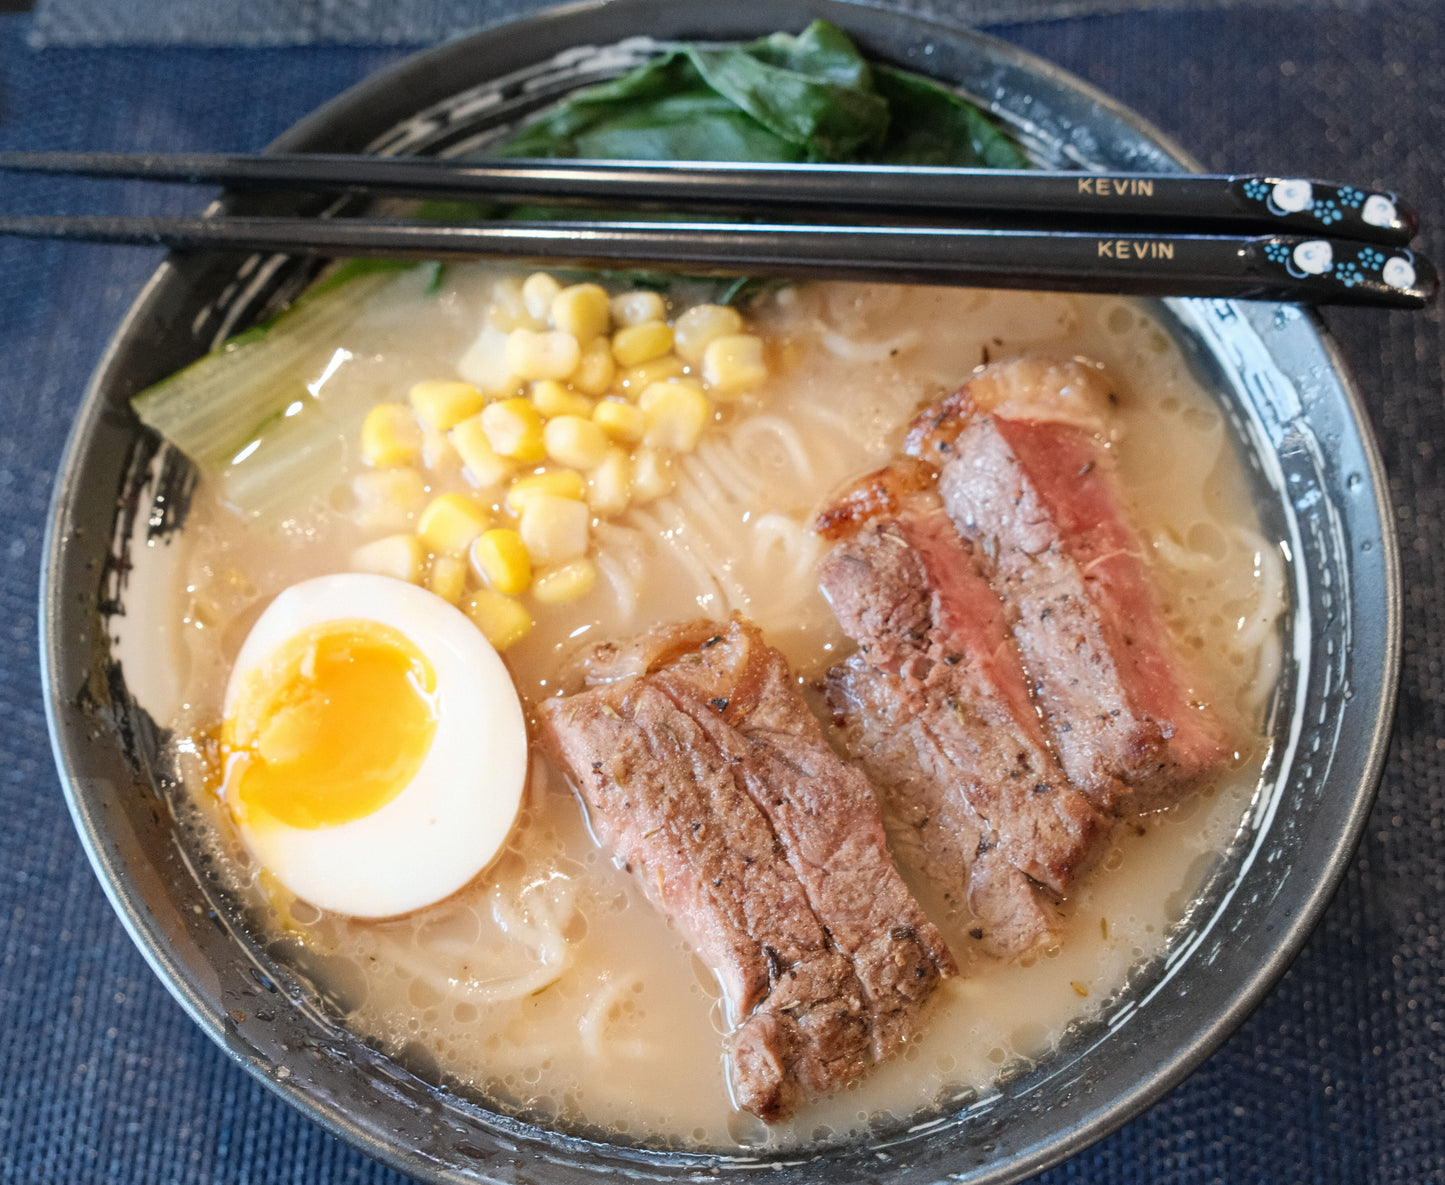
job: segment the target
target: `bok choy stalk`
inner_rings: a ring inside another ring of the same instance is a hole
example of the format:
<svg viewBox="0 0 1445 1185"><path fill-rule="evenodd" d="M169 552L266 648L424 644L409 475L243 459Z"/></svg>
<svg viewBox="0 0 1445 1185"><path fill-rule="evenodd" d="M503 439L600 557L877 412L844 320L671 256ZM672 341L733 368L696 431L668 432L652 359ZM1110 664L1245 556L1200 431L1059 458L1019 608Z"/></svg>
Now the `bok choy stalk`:
<svg viewBox="0 0 1445 1185"><path fill-rule="evenodd" d="M613 81L581 91L547 111L501 149L501 155L663 160L864 162L1025 168L1022 152L975 106L926 79L867 61L841 30L817 20L797 36L779 33L740 46L687 45L677 48ZM139 417L187 454L220 488L221 497L258 524L275 525L324 479L328 466L318 462L336 451L340 427L307 389L369 297L388 281L370 260L344 263L310 290L292 310L261 331L243 335L132 400ZM464 203L422 203L419 216L449 218L566 216L559 211L525 205L505 211ZM752 289L747 281L724 281L713 298L725 303ZM628 272L628 281L665 288L673 278ZM435 292L441 273L434 264L417 292Z"/></svg>
<svg viewBox="0 0 1445 1185"><path fill-rule="evenodd" d="M340 345L372 300L399 276L373 270L335 286L323 282L266 325L244 333L189 366L137 395L131 405L141 420L186 454L219 487L220 498L245 517L273 526L331 479L325 459L339 451L344 415L318 398L323 383L346 356Z"/></svg>

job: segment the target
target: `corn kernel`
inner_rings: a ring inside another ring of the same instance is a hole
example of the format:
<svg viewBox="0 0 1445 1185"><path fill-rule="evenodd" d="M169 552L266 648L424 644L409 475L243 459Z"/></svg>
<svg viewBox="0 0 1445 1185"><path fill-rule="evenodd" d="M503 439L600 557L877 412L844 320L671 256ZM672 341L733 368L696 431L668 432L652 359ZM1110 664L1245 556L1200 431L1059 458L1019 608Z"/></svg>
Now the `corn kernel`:
<svg viewBox="0 0 1445 1185"><path fill-rule="evenodd" d="M524 305L529 315L540 325L547 322L552 302L561 290L561 284L548 273L538 272L528 277L522 284L521 294Z"/></svg>
<svg viewBox="0 0 1445 1185"><path fill-rule="evenodd" d="M571 387L584 394L594 396L603 394L612 385L616 371L616 365L611 352L610 343L606 338L597 337L582 349L577 367L570 376Z"/></svg>
<svg viewBox="0 0 1445 1185"><path fill-rule="evenodd" d="M488 526L489 516L486 509L465 494L443 494L433 499L420 516L417 533L432 552L442 554L462 552Z"/></svg>
<svg viewBox="0 0 1445 1185"><path fill-rule="evenodd" d="M665 303L657 292L639 290L623 293L613 297L611 303L612 318L615 324L622 326L638 325L648 321L660 321L665 319Z"/></svg>
<svg viewBox="0 0 1445 1185"><path fill-rule="evenodd" d="M465 609L468 615L495 649L501 651L525 637L533 627L533 621L527 610L519 601L489 589L479 589L470 599Z"/></svg>
<svg viewBox="0 0 1445 1185"><path fill-rule="evenodd" d="M514 397L522 388L522 380L511 371L507 364L506 353L507 334L490 325L485 326L457 363L457 371L462 378L471 383L489 399Z"/></svg>
<svg viewBox="0 0 1445 1185"><path fill-rule="evenodd" d="M614 387L622 387L624 392L634 397L652 383L681 378L686 375L686 368L683 362L675 355L670 354L618 372L614 380Z"/></svg>
<svg viewBox="0 0 1445 1185"><path fill-rule="evenodd" d="M369 532L391 534L407 531L426 502L426 480L420 472L410 466L386 469L362 471L353 477L350 487L355 501L349 515L358 526Z"/></svg>
<svg viewBox="0 0 1445 1185"><path fill-rule="evenodd" d="M551 321L556 330L572 334L579 343L587 343L607 331L610 320L610 302L605 289L594 283L583 283L564 288L554 297L550 307Z"/></svg>
<svg viewBox="0 0 1445 1185"><path fill-rule="evenodd" d="M647 421L644 443L652 447L678 452L688 452L694 449L710 416L710 408L707 398L690 385L682 383L653 384L642 395L639 402Z"/></svg>
<svg viewBox="0 0 1445 1185"><path fill-rule="evenodd" d="M423 543L416 535L398 534L379 539L364 545L352 553L350 565L351 571L388 576L413 583L419 583L424 556Z"/></svg>
<svg viewBox="0 0 1445 1185"><path fill-rule="evenodd" d="M423 424L440 431L446 431L462 420L480 411L486 400L481 392L470 383L453 381L426 381L414 385L409 392L410 403Z"/></svg>
<svg viewBox="0 0 1445 1185"><path fill-rule="evenodd" d="M725 306L702 304L688 309L677 318L674 327L675 350L689 365L698 365L708 344L719 337L738 334L743 330L743 320L736 310Z"/></svg>
<svg viewBox="0 0 1445 1185"><path fill-rule="evenodd" d="M598 403L592 411L592 420L612 440L631 443L641 440L646 428L646 418L641 408L632 404L611 400L605 400Z"/></svg>
<svg viewBox="0 0 1445 1185"><path fill-rule="evenodd" d="M531 564L527 549L517 531L505 528L496 528L483 533L471 545L470 558L473 569L490 587L501 593L515 595L525 592L532 580Z"/></svg>
<svg viewBox="0 0 1445 1185"><path fill-rule="evenodd" d="M614 516L626 509L631 497L631 460L627 451L614 445L608 452L602 463L588 473L588 501L594 513L600 516Z"/></svg>
<svg viewBox="0 0 1445 1185"><path fill-rule="evenodd" d="M589 469L600 463L606 454L609 442L606 433L590 419L578 416L564 415L548 420L544 430L544 441L548 457L560 464L582 469Z"/></svg>
<svg viewBox="0 0 1445 1185"><path fill-rule="evenodd" d="M753 335L739 334L718 337L709 343L703 354L702 373L704 381L717 394L731 394L756 385L767 378L767 369L763 359L763 341Z"/></svg>
<svg viewBox="0 0 1445 1185"><path fill-rule="evenodd" d="M591 416L594 401L585 396L572 391L556 380L542 380L532 384L529 397L540 414L547 417L566 415Z"/></svg>
<svg viewBox="0 0 1445 1185"><path fill-rule="evenodd" d="M481 413L481 426L492 448L500 455L525 462L541 461L546 455L542 421L535 407L525 398L513 398L488 405Z"/></svg>
<svg viewBox="0 0 1445 1185"><path fill-rule="evenodd" d="M524 293L524 285L512 276L497 280L492 289L491 302L487 311L487 322L490 327L505 334L519 328L536 331L546 328L545 309L540 316L534 316L528 308Z"/></svg>
<svg viewBox="0 0 1445 1185"><path fill-rule="evenodd" d="M632 499L639 504L644 504L670 493L676 483L671 460L656 449L644 447L635 450L632 456Z"/></svg>
<svg viewBox="0 0 1445 1185"><path fill-rule="evenodd" d="M624 367L635 367L671 353L673 346L673 330L660 320L622 327L612 337L612 353L618 364Z"/></svg>
<svg viewBox="0 0 1445 1185"><path fill-rule="evenodd" d="M586 503L541 492L528 498L523 508L518 527L519 534L532 560L540 565L561 563L582 556L587 551L590 520L590 511Z"/></svg>
<svg viewBox="0 0 1445 1185"><path fill-rule="evenodd" d="M597 572L592 562L585 558L578 558L539 574L533 585L533 596L540 602L546 604L562 604L578 600L587 595L596 584Z"/></svg>
<svg viewBox="0 0 1445 1185"><path fill-rule="evenodd" d="M684 388L699 395L703 395L703 389L699 381L688 377L684 377L652 383L636 394L636 406L645 413L658 401L667 397L678 388Z"/></svg>
<svg viewBox="0 0 1445 1185"><path fill-rule="evenodd" d="M581 501L583 499L585 486L582 476L574 470L562 469L521 477L512 483L505 496L505 506L510 513L520 516L529 498L540 493Z"/></svg>
<svg viewBox="0 0 1445 1185"><path fill-rule="evenodd" d="M571 333L557 331L539 332L519 327L508 334L505 346L505 357L507 370L525 380L564 379L576 369L580 356L579 340Z"/></svg>
<svg viewBox="0 0 1445 1185"><path fill-rule="evenodd" d="M460 468L462 461L448 434L429 427L423 430L422 457L423 466L433 473L443 473Z"/></svg>
<svg viewBox="0 0 1445 1185"><path fill-rule="evenodd" d="M466 562L458 555L440 555L433 558L428 584L433 593L454 604L459 602L465 590L467 570Z"/></svg>
<svg viewBox="0 0 1445 1185"><path fill-rule="evenodd" d="M512 461L496 452L487 436L482 413L457 423L449 434L449 439L465 469L467 478L480 489L499 484L509 477L514 467Z"/></svg>
<svg viewBox="0 0 1445 1185"><path fill-rule="evenodd" d="M417 458L421 450L422 433L411 410L400 403L382 403L372 408L363 422L361 434L361 449L363 458L371 465L381 467L408 465Z"/></svg>

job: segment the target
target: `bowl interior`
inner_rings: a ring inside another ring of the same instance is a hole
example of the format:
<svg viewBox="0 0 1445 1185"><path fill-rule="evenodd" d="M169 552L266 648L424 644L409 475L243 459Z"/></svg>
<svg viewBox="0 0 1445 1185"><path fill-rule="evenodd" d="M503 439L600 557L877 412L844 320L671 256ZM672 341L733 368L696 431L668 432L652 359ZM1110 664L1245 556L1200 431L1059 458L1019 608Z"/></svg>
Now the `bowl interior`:
<svg viewBox="0 0 1445 1185"><path fill-rule="evenodd" d="M171 541L183 526L193 478L183 461L140 429L127 409L128 397L297 294L315 268L276 257L199 256L167 262L150 282L102 361L82 407L57 484L41 601L48 702L56 755L78 829L114 905L148 959L195 1019L247 1068L313 1117L385 1162L427 1180L579 1181L604 1168L664 1178L757 1171L792 1181L896 1179L1017 1181L1076 1151L1148 1105L1197 1064L1237 1024L1288 964L1344 870L1378 778L1397 665L1398 590L1380 469L1355 393L1317 323L1291 307L1171 300L1157 310L1232 423L1267 537L1284 541L1292 558L1282 675L1269 712L1271 746L1259 787L1236 838L1162 951L1043 1062L1009 1066L994 1088L860 1141L801 1156L725 1157L603 1143L581 1132L548 1132L432 1086L337 1025L328 1002L303 975L272 958L187 826L183 791L167 773L161 731L139 702L159 672L144 670L147 588L168 577ZM616 74L656 52L663 38L745 38L824 16L849 31L870 54L951 82L994 111L1046 166L1168 171L1189 165L1158 133L1068 76L999 42L851 4L738 2L722 11L694 0L619 0L557 11L418 55L334 100L278 141L280 149L451 154L474 151L565 91ZM250 197L227 204L251 211L343 212L346 204Z"/></svg>

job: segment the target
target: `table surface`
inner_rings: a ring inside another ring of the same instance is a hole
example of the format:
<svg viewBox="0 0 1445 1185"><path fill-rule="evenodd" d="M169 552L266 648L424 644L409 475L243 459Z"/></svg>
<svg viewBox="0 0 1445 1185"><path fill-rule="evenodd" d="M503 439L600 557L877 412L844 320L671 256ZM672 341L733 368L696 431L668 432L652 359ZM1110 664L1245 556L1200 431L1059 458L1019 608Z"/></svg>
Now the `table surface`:
<svg viewBox="0 0 1445 1185"><path fill-rule="evenodd" d="M257 1084L194 1026L151 973L108 906L73 832L49 750L38 675L36 600L47 499L72 415L107 338L158 259L152 252L0 242L0 550L0 1182L401 1182L402 1178L321 1131ZM1445 1180L1445 847L1445 487L1439 463L1445 419L1441 305L1417 315L1339 309L1324 318L1357 376L1380 439L1399 527L1405 597L1405 656L1396 733L1378 802L1337 896L1294 966L1258 1010L1192 1077L1146 1114L1040 1179L1050 1183L1201 1182L1417 1183ZM1181 5L992 27L998 35L1053 60L1133 106L1211 167L1358 178L1410 194L1424 213L1424 250L1440 260L1445 219L1445 8L1423 0L1351 0ZM395 46L336 44L265 48L122 46L36 48L34 16L0 14L0 148L157 150L259 148L308 110L403 53ZM73 181L6 179L6 211L71 213L97 207L96 191ZM125 212L183 211L196 197L124 186L110 192Z"/></svg>

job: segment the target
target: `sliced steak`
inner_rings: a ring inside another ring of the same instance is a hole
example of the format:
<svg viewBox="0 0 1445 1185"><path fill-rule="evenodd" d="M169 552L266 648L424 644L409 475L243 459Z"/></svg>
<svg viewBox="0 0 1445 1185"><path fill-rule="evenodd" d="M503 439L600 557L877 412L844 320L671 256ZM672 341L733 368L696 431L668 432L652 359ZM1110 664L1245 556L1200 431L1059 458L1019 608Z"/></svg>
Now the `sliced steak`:
<svg viewBox="0 0 1445 1185"><path fill-rule="evenodd" d="M770 1122L787 1117L802 1101L836 1090L897 1049L916 1027L920 1008L942 977L957 972L952 955L894 869L871 785L828 746L782 656L747 622L662 627L625 646L599 646L585 665L587 689L544 703L541 714L545 743L582 793L596 835L630 866L648 897L669 915L718 974L737 1024L730 1040L733 1086L740 1105Z"/></svg>
<svg viewBox="0 0 1445 1185"><path fill-rule="evenodd" d="M830 701L845 723L850 751L886 789L891 816L902 824L897 833L914 838L932 878L955 887L976 912L993 951L1018 954L1048 937L1052 912L1028 878L1062 894L1095 854L1107 821L1069 783L1048 750L1002 605L991 589L971 545L959 537L918 462L902 461L860 481L819 516L818 529L839 540L820 566L820 584L844 630L859 643L859 653L829 676Z"/></svg>
<svg viewBox="0 0 1445 1185"><path fill-rule="evenodd" d="M985 555L990 581L1009 612L1056 753L1069 776L1103 809L1148 809L1171 801L1219 770L1229 760L1228 730L1204 701L1163 620L1138 539L1120 490L1099 414L1115 398L1102 371L1079 362L1020 361L987 368L959 393L919 418L909 438L910 450L941 465L939 488L953 524ZM1120 781L1132 790L1128 803L1119 799Z"/></svg>
<svg viewBox="0 0 1445 1185"><path fill-rule="evenodd" d="M984 951L996 957L1015 958L1056 942L1058 917L1052 902L1036 883L1017 869L999 849L997 834L982 821L951 778L939 774L942 763L926 731L917 724L897 692L897 679L856 655L827 674L827 697L838 715L848 752L882 788L892 845L901 861L938 887L947 906L968 919L963 925Z"/></svg>

